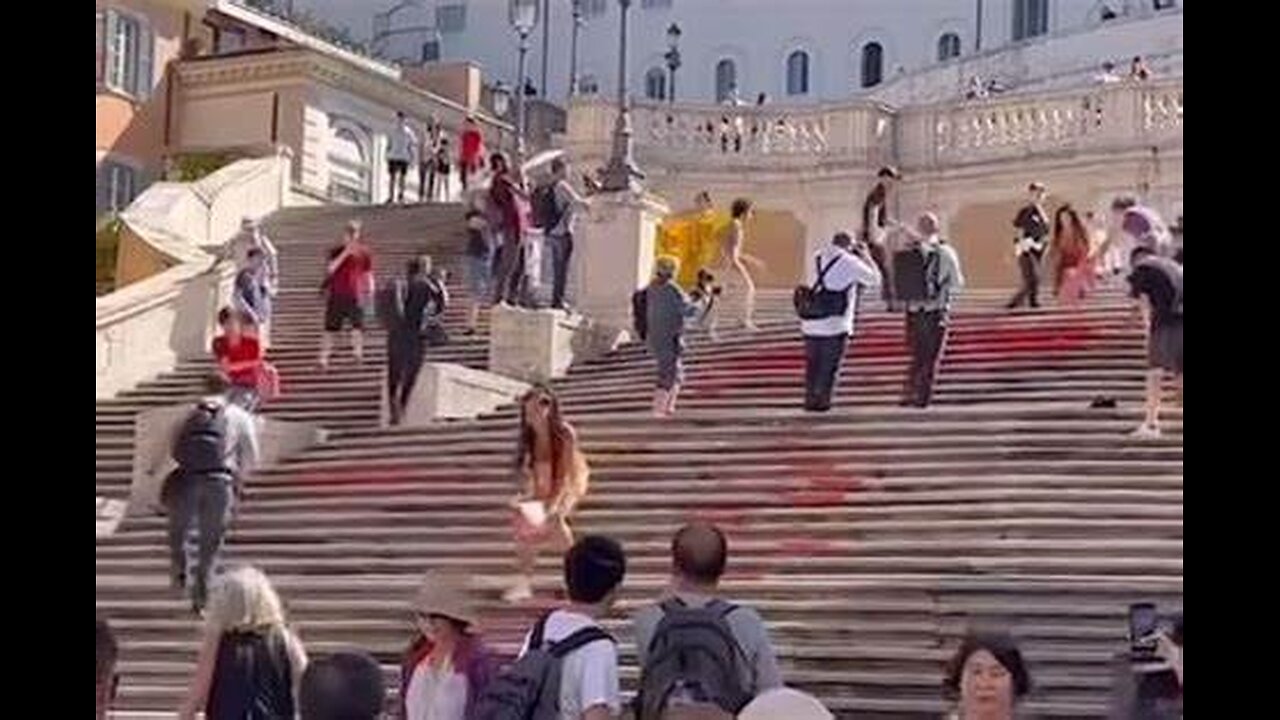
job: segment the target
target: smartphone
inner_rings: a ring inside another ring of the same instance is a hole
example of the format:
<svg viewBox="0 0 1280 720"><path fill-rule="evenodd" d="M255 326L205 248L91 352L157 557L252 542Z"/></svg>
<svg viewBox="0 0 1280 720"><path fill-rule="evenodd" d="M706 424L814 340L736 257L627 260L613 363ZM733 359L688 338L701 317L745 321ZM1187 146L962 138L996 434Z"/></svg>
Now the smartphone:
<svg viewBox="0 0 1280 720"><path fill-rule="evenodd" d="M1136 603L1129 606L1129 635L1132 655L1136 658L1154 657L1156 646L1154 636L1158 630L1158 617L1156 605L1152 603Z"/></svg>

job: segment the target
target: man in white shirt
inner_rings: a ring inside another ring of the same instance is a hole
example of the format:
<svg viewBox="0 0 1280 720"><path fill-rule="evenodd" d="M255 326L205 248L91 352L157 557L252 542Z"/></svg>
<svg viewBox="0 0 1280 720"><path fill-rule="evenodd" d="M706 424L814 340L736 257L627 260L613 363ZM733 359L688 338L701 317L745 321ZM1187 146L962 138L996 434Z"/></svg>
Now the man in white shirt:
<svg viewBox="0 0 1280 720"><path fill-rule="evenodd" d="M626 569L626 557L621 545L611 538L589 534L579 539L565 555L564 573L569 603L546 615L543 636L545 642L558 642L582 629L598 625L598 619L608 614L620 589ZM616 644L609 637L588 643L566 655L562 660L559 694L560 720L608 720L621 714L621 701ZM522 655L528 648L530 638L526 637Z"/></svg>
<svg viewBox="0 0 1280 720"><path fill-rule="evenodd" d="M409 124L404 112L396 112L397 126L388 136L387 162L390 181L388 204L404 201L405 178L409 167L413 160L413 156L418 147L417 135Z"/></svg>
<svg viewBox="0 0 1280 720"><path fill-rule="evenodd" d="M832 313L826 317L801 320L801 330L805 340L806 362L806 388L805 411L824 412L830 409L831 397L849 338L852 334L860 287L878 288L882 281L881 273L863 245L855 247L850 236L844 232L837 232L833 238L831 244L816 253L810 269L812 285L817 292L826 294L826 302Z"/></svg>

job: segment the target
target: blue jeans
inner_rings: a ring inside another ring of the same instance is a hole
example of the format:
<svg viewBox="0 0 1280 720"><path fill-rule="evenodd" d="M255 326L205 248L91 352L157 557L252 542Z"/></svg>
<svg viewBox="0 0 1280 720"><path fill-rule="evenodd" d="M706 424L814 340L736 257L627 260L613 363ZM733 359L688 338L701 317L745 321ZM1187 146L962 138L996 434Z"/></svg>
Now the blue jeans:
<svg viewBox="0 0 1280 720"><path fill-rule="evenodd" d="M186 539L193 521L197 522L199 535L197 562L191 588L191 597L195 607L204 608L213 567L222 547L234 500L233 478L225 474L198 474L188 476L182 480L182 486L173 495L168 511L168 537L172 576L185 579L187 568Z"/></svg>
<svg viewBox="0 0 1280 720"><path fill-rule="evenodd" d="M548 247L552 254L553 272L553 285L551 301L551 306L557 308L562 307L567 283L568 270L574 246L574 239L571 233L560 235L548 235Z"/></svg>

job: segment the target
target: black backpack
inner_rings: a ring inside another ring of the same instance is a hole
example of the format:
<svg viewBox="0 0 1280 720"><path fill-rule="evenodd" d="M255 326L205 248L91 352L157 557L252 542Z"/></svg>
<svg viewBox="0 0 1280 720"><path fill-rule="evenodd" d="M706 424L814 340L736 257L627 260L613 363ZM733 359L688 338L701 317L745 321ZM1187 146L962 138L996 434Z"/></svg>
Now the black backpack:
<svg viewBox="0 0 1280 720"><path fill-rule="evenodd" d="M558 206L555 194L555 182L537 187L532 194L531 203L533 226L547 232L558 224L563 214Z"/></svg>
<svg viewBox="0 0 1280 720"><path fill-rule="evenodd" d="M227 441L226 404L201 401L188 415L177 437L173 451L173 457L184 473L229 472L226 461Z"/></svg>
<svg viewBox="0 0 1280 720"><path fill-rule="evenodd" d="M648 328L647 325L647 295L648 287L637 289L632 295L631 299L632 317L633 327L640 340L646 340Z"/></svg>
<svg viewBox="0 0 1280 720"><path fill-rule="evenodd" d="M604 640L614 642L612 636L597 626L585 627L556 642L544 642L544 633L549 613L541 618L533 628L527 650L520 658L486 686L476 701L473 712L468 717L477 720L560 720L559 693L563 659L569 653L590 643Z"/></svg>
<svg viewBox="0 0 1280 720"><path fill-rule="evenodd" d="M738 607L719 599L714 600L702 607L689 607L677 597L663 602L659 607L663 613L647 649L645 665L642 670L639 689L634 702L637 720L660 720L674 697L693 703L714 705L735 717L752 698L750 690L743 686L744 665L747 661L727 621L727 616Z"/></svg>
<svg viewBox="0 0 1280 720"><path fill-rule="evenodd" d="M926 302L936 300L941 292L940 278L941 250L926 252L918 246L894 253L892 262L893 280L896 298L902 301Z"/></svg>
<svg viewBox="0 0 1280 720"><path fill-rule="evenodd" d="M804 320L816 320L844 314L848 307L848 288L842 291L827 289L824 283L825 276L840 259L840 255L833 258L824 267L819 265L820 260L815 255L815 267L818 271L816 280L812 286L801 285L796 287L793 293L793 305L798 316Z"/></svg>

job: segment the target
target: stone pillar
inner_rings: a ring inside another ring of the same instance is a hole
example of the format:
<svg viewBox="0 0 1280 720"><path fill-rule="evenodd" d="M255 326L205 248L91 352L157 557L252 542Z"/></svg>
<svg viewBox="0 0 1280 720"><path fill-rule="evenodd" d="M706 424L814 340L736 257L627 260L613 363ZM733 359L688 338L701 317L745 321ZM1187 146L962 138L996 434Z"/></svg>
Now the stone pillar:
<svg viewBox="0 0 1280 720"><path fill-rule="evenodd" d="M610 193L593 196L591 213L579 222L579 237L575 244L573 273L577 292L576 307L598 324L630 329L630 295L649 281L654 257L657 225L670 211L664 200L650 194Z"/></svg>
<svg viewBox="0 0 1280 720"><path fill-rule="evenodd" d="M513 402L529 388L528 384L498 374L451 363L428 362L424 364L402 417L402 426L415 427L427 425L438 419L473 418ZM385 391L383 397L383 424L388 423Z"/></svg>
<svg viewBox="0 0 1280 720"><path fill-rule="evenodd" d="M498 305L490 310L490 324L489 368L491 372L527 382L543 382L564 376L574 358L574 336L585 320L579 315L571 315L559 310L542 309L534 310Z"/></svg>

